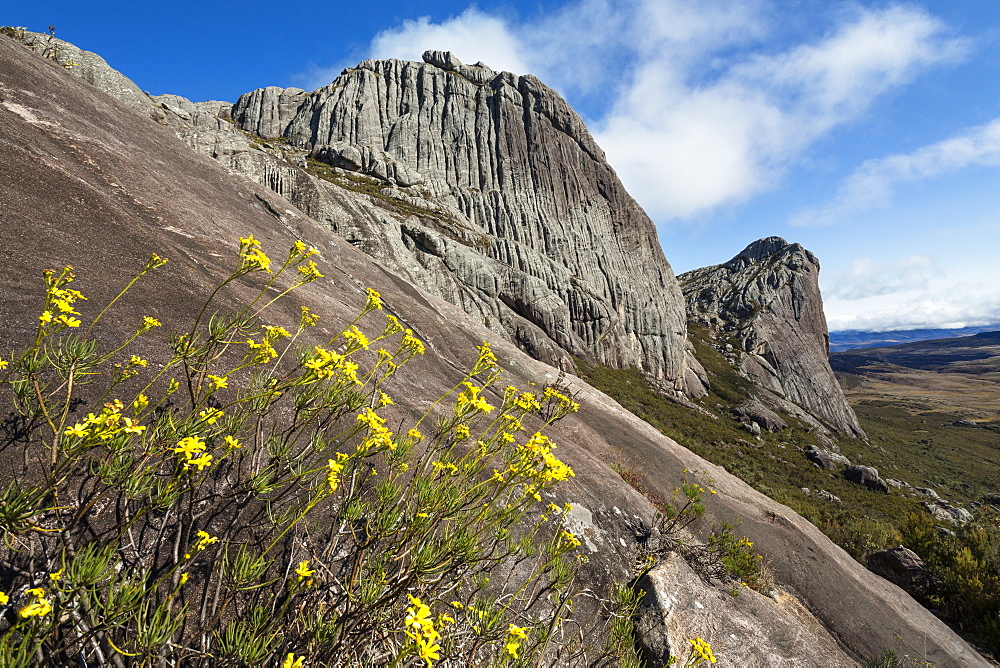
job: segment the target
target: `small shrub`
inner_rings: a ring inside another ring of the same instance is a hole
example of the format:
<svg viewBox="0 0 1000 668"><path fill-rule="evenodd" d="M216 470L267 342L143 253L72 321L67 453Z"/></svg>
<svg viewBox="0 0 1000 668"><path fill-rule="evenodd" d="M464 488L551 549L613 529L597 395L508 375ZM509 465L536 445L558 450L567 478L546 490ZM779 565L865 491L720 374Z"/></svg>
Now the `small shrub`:
<svg viewBox="0 0 1000 668"><path fill-rule="evenodd" d="M301 345L318 318L305 307L290 329L261 321L277 300L321 275L306 244L296 243L278 268L251 235L241 241L236 267L207 299L193 324L170 337L169 358L158 368L128 350L131 343L162 325L154 318L116 312L115 305L142 277L167 262L154 254L139 274L89 321L78 310L86 297L72 286L73 271L45 272L45 295L32 344L0 364L0 388L12 411L2 446L30 463L0 491L1 558L10 566L0 579L0 663L6 666L93 664L180 665L431 665L436 662L527 664L549 656L568 663L588 662L586 641L567 627L577 595L578 539L561 525L565 509L555 506L535 520L529 513L544 492L573 475L542 430L579 407L553 387L539 394L503 387L494 355L485 343L467 373L419 419L406 425L387 390L397 369L424 353L424 345L392 315L382 315L382 298L371 290L361 314L322 345ZM231 314L211 310L215 299L229 283L262 277L256 291ZM120 323L137 322L108 348L91 337L96 324L113 313ZM394 414L404 425L395 432L387 427ZM504 572L520 563L521 577Z"/></svg>

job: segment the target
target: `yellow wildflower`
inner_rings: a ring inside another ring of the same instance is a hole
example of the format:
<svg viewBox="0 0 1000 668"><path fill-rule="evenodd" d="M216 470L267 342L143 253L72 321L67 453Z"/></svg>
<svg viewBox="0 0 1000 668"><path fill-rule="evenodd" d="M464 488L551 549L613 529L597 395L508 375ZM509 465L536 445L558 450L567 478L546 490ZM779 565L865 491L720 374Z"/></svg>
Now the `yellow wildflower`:
<svg viewBox="0 0 1000 668"><path fill-rule="evenodd" d="M324 277L324 275L320 273L315 262L310 260L307 264L297 266L297 270L301 275L299 280L303 283L310 282L318 279Z"/></svg>
<svg viewBox="0 0 1000 668"><path fill-rule="evenodd" d="M349 329L344 331L343 335L347 343L347 353L363 349L368 349L369 345L369 341L365 335L355 326L351 326Z"/></svg>
<svg viewBox="0 0 1000 668"><path fill-rule="evenodd" d="M198 540L195 545L195 550L200 551L205 549L210 545L218 542L219 541L218 537L213 537L204 530L199 530L196 534Z"/></svg>
<svg viewBox="0 0 1000 668"><path fill-rule="evenodd" d="M410 351L411 355L421 355L425 354L425 344L414 336L411 329L406 329L405 333L400 345L400 349Z"/></svg>
<svg viewBox="0 0 1000 668"><path fill-rule="evenodd" d="M700 638L690 639L689 640L693 647L692 652L692 658L697 658L698 662L709 662L713 664L717 662L708 643L699 637Z"/></svg>
<svg viewBox="0 0 1000 668"><path fill-rule="evenodd" d="M365 311L378 310L383 310L383 304L380 293L370 288L367 291L367 295L366 304L364 308Z"/></svg>
<svg viewBox="0 0 1000 668"><path fill-rule="evenodd" d="M177 446L171 450L182 455L186 460L190 460L193 456L204 451L206 447L205 441L196 436L191 436L183 438L179 441Z"/></svg>
<svg viewBox="0 0 1000 668"><path fill-rule="evenodd" d="M319 316L311 313L308 307L302 306L300 308L301 311L299 325L300 329L303 329L308 326L313 326L317 323Z"/></svg>
<svg viewBox="0 0 1000 668"><path fill-rule="evenodd" d="M297 582L301 583L315 574L315 570L309 568L309 560L299 562L299 563L295 571L297 578ZM309 579L305 586L309 586L313 583Z"/></svg>
<svg viewBox="0 0 1000 668"><path fill-rule="evenodd" d="M581 541L577 538L575 534L566 530L562 530L560 536L561 540L565 542L573 547L578 547L581 545Z"/></svg>
<svg viewBox="0 0 1000 668"><path fill-rule="evenodd" d="M304 662L306 657L303 655L296 658L294 653L289 652L287 655L282 664L282 668L304 668Z"/></svg>
<svg viewBox="0 0 1000 668"><path fill-rule="evenodd" d="M147 427L128 417L123 417L122 420L124 424L122 431L129 434L140 434L147 429Z"/></svg>
<svg viewBox="0 0 1000 668"><path fill-rule="evenodd" d="M82 424L78 423L71 427L66 429L63 433L68 436L83 437L88 436L90 432L84 427L86 426Z"/></svg>
<svg viewBox="0 0 1000 668"><path fill-rule="evenodd" d="M223 411L212 407L209 407L199 412L199 416L206 424L211 425L215 423L219 418L223 416Z"/></svg>
<svg viewBox="0 0 1000 668"><path fill-rule="evenodd" d="M51 602L45 597L45 591L41 588L34 588L27 590L28 594L33 596L35 600L19 610L19 614L22 618L26 618L34 616L41 617L49 614L52 610Z"/></svg>
<svg viewBox="0 0 1000 668"><path fill-rule="evenodd" d="M140 328L140 332L148 331L153 328L161 326L161 322L152 317L148 316L143 316L143 323Z"/></svg>
<svg viewBox="0 0 1000 668"><path fill-rule="evenodd" d="M199 471L211 465L213 457L212 455L206 453L197 458L191 459L184 463L184 468L187 469L193 466L197 466Z"/></svg>
<svg viewBox="0 0 1000 668"><path fill-rule="evenodd" d="M348 459L348 455L341 453L337 453L337 460L329 459L328 462L327 481L332 491L336 491L341 480L340 477L340 472L343 470L344 466L343 462Z"/></svg>

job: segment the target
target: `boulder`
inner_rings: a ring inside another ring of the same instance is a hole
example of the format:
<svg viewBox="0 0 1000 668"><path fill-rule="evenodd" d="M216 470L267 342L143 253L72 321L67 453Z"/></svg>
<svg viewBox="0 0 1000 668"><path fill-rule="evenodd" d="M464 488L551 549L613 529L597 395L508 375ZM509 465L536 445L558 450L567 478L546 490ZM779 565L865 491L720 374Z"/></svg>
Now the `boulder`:
<svg viewBox="0 0 1000 668"><path fill-rule="evenodd" d="M770 432L776 432L787 427L787 423L775 412L767 407L757 399L749 399L733 408L730 412L738 419L743 419L757 423L761 428Z"/></svg>
<svg viewBox="0 0 1000 668"><path fill-rule="evenodd" d="M807 496L815 495L819 499L834 503L842 503L842 500L838 497L830 492L822 489L814 492L808 488L800 488Z"/></svg>
<svg viewBox="0 0 1000 668"><path fill-rule="evenodd" d="M828 449L810 445L805 448L804 455L819 468L826 470L834 470L838 464L845 466L851 466L850 460L845 456Z"/></svg>
<svg viewBox="0 0 1000 668"><path fill-rule="evenodd" d="M861 485L873 491L881 493L888 493L889 485L882 479L879 476L878 470L873 467L858 465L851 465L846 467L843 474L848 481Z"/></svg>
<svg viewBox="0 0 1000 668"><path fill-rule="evenodd" d="M927 593L933 579L930 571L925 562L914 552L902 546L872 553L867 558L867 567L874 573L897 585L909 593L919 596Z"/></svg>
<svg viewBox="0 0 1000 668"><path fill-rule="evenodd" d="M674 659L677 665L684 665L691 652L690 640L699 637L707 641L721 665L742 666L770 666L793 665L835 667L856 665L852 658L845 654L829 634L792 596L778 589L769 597L741 585L714 586L705 582L676 552L639 579L638 588L644 593L636 620L638 646L647 665L662 666Z"/></svg>
<svg viewBox="0 0 1000 668"><path fill-rule="evenodd" d="M923 502L922 504L936 519L954 524L966 524L974 518L971 512L964 508L959 507L943 500L938 500L931 502Z"/></svg>

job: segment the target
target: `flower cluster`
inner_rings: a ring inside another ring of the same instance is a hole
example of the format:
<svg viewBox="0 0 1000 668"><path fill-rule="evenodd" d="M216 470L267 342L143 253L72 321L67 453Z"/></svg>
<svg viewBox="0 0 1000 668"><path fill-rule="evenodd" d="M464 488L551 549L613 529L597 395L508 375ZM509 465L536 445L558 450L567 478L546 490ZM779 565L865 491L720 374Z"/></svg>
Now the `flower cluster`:
<svg viewBox="0 0 1000 668"><path fill-rule="evenodd" d="M480 395L482 388L476 386L470 382L466 381L461 384L466 388L458 395L456 402L456 412L460 415L464 415L470 412L476 412L487 413L493 411L495 407L486 402Z"/></svg>
<svg viewBox="0 0 1000 668"><path fill-rule="evenodd" d="M239 270L240 273L248 273L258 271L272 273L270 269L270 259L260 248L260 243L252 234L245 237L240 237L240 245L239 256L241 263Z"/></svg>
<svg viewBox="0 0 1000 668"><path fill-rule="evenodd" d="M340 475L345 466L344 462L350 457L347 454L337 452L336 459L329 459L326 476L327 482L330 488L331 492L336 491L341 481Z"/></svg>
<svg viewBox="0 0 1000 668"><path fill-rule="evenodd" d="M299 265L297 269L300 275L300 282L305 283L313 281L325 276L319 272L315 262L310 260L308 263Z"/></svg>
<svg viewBox="0 0 1000 668"><path fill-rule="evenodd" d="M361 384L357 374L359 367L357 363L351 361L345 356L317 346L313 349L313 354L304 360L303 365L307 372L307 382L314 382L336 377L354 384Z"/></svg>
<svg viewBox="0 0 1000 668"><path fill-rule="evenodd" d="M523 455L520 460L519 467L512 466L512 471L517 472L533 471L536 477L544 482L559 482L575 476L574 470L558 459L551 451L557 446L549 437L541 433L535 433L522 448Z"/></svg>
<svg viewBox="0 0 1000 668"><path fill-rule="evenodd" d="M560 533L560 540L566 544L572 547L581 547L581 542L574 533L571 532L564 529Z"/></svg>
<svg viewBox="0 0 1000 668"><path fill-rule="evenodd" d="M508 628L508 633L504 651L513 658L518 658L518 652L523 641L527 639L527 627L519 627L511 623Z"/></svg>
<svg viewBox="0 0 1000 668"><path fill-rule="evenodd" d="M44 331L48 333L68 327L79 327L81 323L79 319L71 316L80 315L73 306L78 300L86 300L85 296L77 290L63 287L73 281L74 276L71 266L66 266L58 276L51 269L44 272L46 287L46 302L39 320Z"/></svg>
<svg viewBox="0 0 1000 668"><path fill-rule="evenodd" d="M413 641L419 658L425 661L428 667L432 666L434 661L440 659L440 646L437 642L441 634L435 630L429 606L425 605L418 597L407 595L411 605L407 609L404 621L404 632Z"/></svg>
<svg viewBox="0 0 1000 668"><path fill-rule="evenodd" d="M199 471L209 466L214 456L205 452L207 447L205 442L197 436L190 436L182 439L178 442L177 446L170 449L174 452L179 454L185 470L196 465Z"/></svg>
<svg viewBox="0 0 1000 668"><path fill-rule="evenodd" d="M395 449L396 445L393 439L393 433L385 426L386 420L380 416L371 408L365 408L356 418L358 423L368 428L368 434L357 447L358 452L369 453L376 450Z"/></svg>
<svg viewBox="0 0 1000 668"><path fill-rule="evenodd" d="M41 617L49 614L52 610L51 602L46 598L44 589L37 587L26 590L28 594L35 599L20 609L18 613L22 618L37 617Z"/></svg>
<svg viewBox="0 0 1000 668"><path fill-rule="evenodd" d="M688 639L692 646L692 652L688 662L688 666L695 666L706 662L714 664L716 660L708 643L699 637L694 639Z"/></svg>
<svg viewBox="0 0 1000 668"><path fill-rule="evenodd" d="M547 402L552 401L556 402L555 417L560 418L571 413L578 412L580 407L578 403L572 400L563 394L551 387L546 387L543 392L543 396Z"/></svg>
<svg viewBox="0 0 1000 668"><path fill-rule="evenodd" d="M366 303L363 312L364 314L373 310L382 310L384 305L380 293L370 288L367 291Z"/></svg>
<svg viewBox="0 0 1000 668"><path fill-rule="evenodd" d="M408 351L411 356L416 355L421 355L425 354L425 346L423 342L414 336L411 329L406 329L400 344L400 351Z"/></svg>
<svg viewBox="0 0 1000 668"><path fill-rule="evenodd" d="M136 420L121 413L125 406L118 399L105 403L100 414L89 413L85 419L65 429L63 435L81 438L90 436L103 441L107 441L121 434L134 435L141 435L147 428Z"/></svg>

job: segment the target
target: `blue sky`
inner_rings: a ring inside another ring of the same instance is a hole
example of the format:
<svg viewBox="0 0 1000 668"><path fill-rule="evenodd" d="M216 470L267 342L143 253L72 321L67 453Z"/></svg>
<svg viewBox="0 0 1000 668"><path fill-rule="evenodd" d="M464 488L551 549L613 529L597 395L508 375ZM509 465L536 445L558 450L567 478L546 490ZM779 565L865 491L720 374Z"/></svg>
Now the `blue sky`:
<svg viewBox="0 0 1000 668"><path fill-rule="evenodd" d="M666 256L677 273L728 259L757 237L776 235L801 243L819 256L824 300L831 330L962 326L1000 322L1000 4L995 0L896 2L839 2L804 0L571 0L567 2L383 2L368 5L340 0L320 2L66 2L7 2L0 6L0 23L42 30L55 24L58 36L97 53L152 94L172 92L196 100L234 100L243 92L266 85L318 87L366 57L418 59L425 48L450 49L465 62L483 61L493 68L535 74L562 94L580 112L627 187L655 221Z"/></svg>

